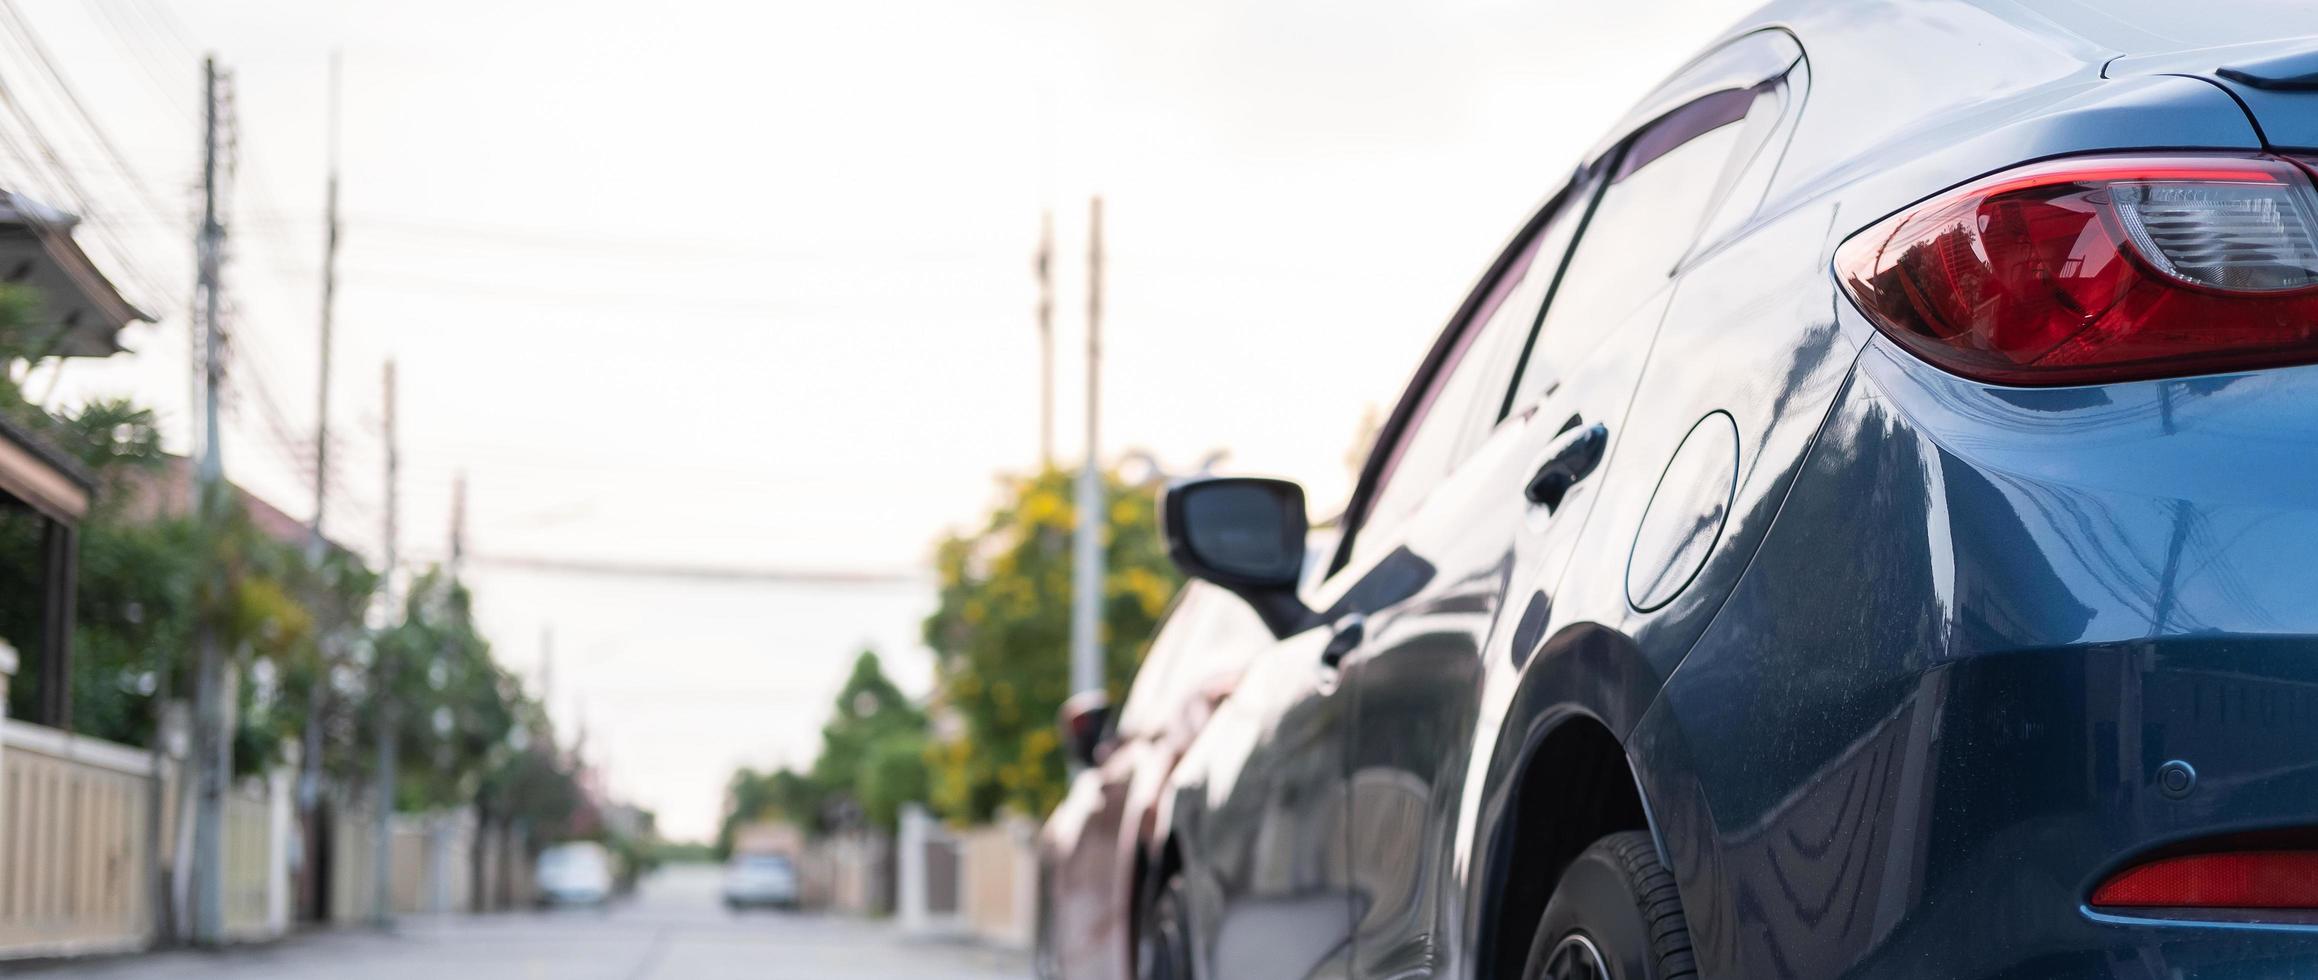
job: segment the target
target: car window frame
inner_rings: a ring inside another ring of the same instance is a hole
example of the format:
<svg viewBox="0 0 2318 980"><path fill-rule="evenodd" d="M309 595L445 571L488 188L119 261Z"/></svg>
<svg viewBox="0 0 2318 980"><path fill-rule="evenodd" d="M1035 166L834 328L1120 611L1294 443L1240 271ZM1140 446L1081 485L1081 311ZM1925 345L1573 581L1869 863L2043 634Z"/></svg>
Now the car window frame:
<svg viewBox="0 0 2318 980"><path fill-rule="evenodd" d="M1164 644L1181 637L1172 637L1167 633L1171 625L1184 630L1192 625L1191 619L1198 615L1201 598L1197 581L1188 581L1177 589L1155 624L1136 663L1136 669L1129 679L1118 706L1109 721L1110 735L1130 737L1150 733L1142 731L1132 710L1158 694L1158 690L1166 685L1168 672L1180 658L1166 656L1173 648ZM1137 698L1138 690L1147 690L1143 701ZM1162 673L1147 675L1154 667Z"/></svg>
<svg viewBox="0 0 2318 980"><path fill-rule="evenodd" d="M1433 344L1374 440L1340 520L1340 535L1323 582L1332 579L1347 566L1371 508L1388 477L1388 469L1405 449L1405 443L1424 419L1447 376L1461 361L1461 356L1478 338L1473 334L1486 324L1484 314L1495 312L1491 300L1527 250L1570 202L1595 184L1595 167L1581 167L1531 218L1499 253ZM1557 280L1569 249L1565 248L1563 256L1555 258ZM1585 203L1590 212L1592 196Z"/></svg>
<svg viewBox="0 0 2318 980"><path fill-rule="evenodd" d="M1598 160L1594 169L1605 174L1592 194L1585 217L1567 249L1511 373L1496 422L1500 425L1517 410L1522 386L1569 267L1585 243L1601 204L1622 182L1691 142L1729 126L1741 127L1740 136L1716 177L1716 186L1691 227L1676 260L1668 265L1653 293L1678 276L1701 245L1701 233L1723 212L1727 197L1740 178L1762 155L1762 146L1778 128L1776 121L1766 126L1752 118L1763 93L1777 89L1784 75L1750 85L1715 88L1674 106L1640 126ZM1787 107L1782 100L1773 117Z"/></svg>
<svg viewBox="0 0 2318 980"><path fill-rule="evenodd" d="M1706 126L1666 144L1649 158L1617 172L1638 142L1702 102L1743 92L1751 100L1770 89L1780 96L1770 124L1736 148L1681 257L1666 273L1669 280L1742 229L1764 202L1759 195L1745 217L1732 219L1726 214L1735 192L1754 168L1776 170L1803 105L1809 66L1799 42L1784 29L1770 28L1738 37L1693 61L1638 106L1504 248L1430 349L1371 447L1340 520L1341 534L1322 582L1331 582L1350 565L1369 513L1386 480L1388 463L1405 450L1404 442L1423 420L1431 399L1471 342L1466 335L1484 325L1479 314L1516 259L1571 201L1583 195L1586 210L1562 255L1511 374L1496 418L1499 426L1515 412L1522 378L1573 255L1582 247L1599 201L1617 179L1718 126ZM1750 106L1731 124L1752 127Z"/></svg>

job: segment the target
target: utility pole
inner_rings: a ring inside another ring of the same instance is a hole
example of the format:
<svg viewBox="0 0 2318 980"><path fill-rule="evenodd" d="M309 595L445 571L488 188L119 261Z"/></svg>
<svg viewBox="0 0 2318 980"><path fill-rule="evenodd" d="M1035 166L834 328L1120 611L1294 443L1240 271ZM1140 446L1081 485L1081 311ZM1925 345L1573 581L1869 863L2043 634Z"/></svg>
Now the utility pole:
<svg viewBox="0 0 2318 980"><path fill-rule="evenodd" d="M397 708L392 695L395 667L391 644L375 647L374 668L377 704L375 714L376 762L373 837L373 923L381 928L391 928L393 921L391 879L392 860L391 821L394 805L397 757ZM399 621L402 612L395 587L397 563L399 461L395 362L388 360L384 367L385 499L382 584L389 622Z"/></svg>
<svg viewBox="0 0 2318 980"><path fill-rule="evenodd" d="M328 489L330 397L336 264L339 241L339 55L334 51L330 64L329 87L328 160L319 334L317 417L314 450L314 507L307 545L307 561L315 590L309 607L320 612L330 603L326 594L334 584L322 581L327 547L323 529ZM323 705L330 695L329 669L318 671L310 686L306 727L303 737L297 799L308 848L301 875L306 887L301 890L300 901L314 902L314 887L319 881L314 872L320 862L318 823L323 741ZM317 645L325 665L335 663L336 632L345 624L318 619Z"/></svg>
<svg viewBox="0 0 2318 980"><path fill-rule="evenodd" d="M204 438L198 470L197 517L214 587L223 586L223 569L215 557L223 508L219 397L223 374L219 317L224 229L218 215L221 78L213 56L204 60L203 218L197 234L197 287L202 321L204 394ZM224 798L231 765L231 740L227 734L226 667L211 614L197 615L196 636L197 656L194 767L197 778L192 884L193 940L202 946L223 942L223 840Z"/></svg>
<svg viewBox="0 0 2318 980"><path fill-rule="evenodd" d="M437 663L457 662L456 655L464 652L468 624L460 577L464 563L466 511L466 480L464 470L454 472L447 585L453 634L445 646L434 651ZM472 908L481 909L483 875L482 850L471 845L469 854L470 870L469 896ZM474 800L474 813L478 835L487 833L493 816L489 800L479 793ZM448 908L452 897L448 879L437 878L428 907L437 910ZM447 749L438 743L436 750L439 760Z"/></svg>
<svg viewBox="0 0 2318 980"><path fill-rule="evenodd" d="M340 66L339 55L333 52L329 75L328 170L326 188L324 243L319 324L319 357L315 448L314 513L308 543L308 562L319 565L324 549L323 527L328 481L330 398L336 270L341 228L339 216L339 110Z"/></svg>
<svg viewBox="0 0 2318 980"><path fill-rule="evenodd" d="M328 483L330 398L336 270L341 228L339 216L339 110L340 64L337 52L331 58L329 78L328 167L326 186L324 242L319 320L319 353L315 447L314 512L308 543L308 561L318 567L325 547L323 529Z"/></svg>
<svg viewBox="0 0 2318 980"><path fill-rule="evenodd" d="M552 626L543 626L540 639L541 647L541 666L539 671L540 703L542 713L546 715L552 728L555 688L554 636ZM551 742L547 747L551 756L559 748Z"/></svg>
<svg viewBox="0 0 2318 980"><path fill-rule="evenodd" d="M448 572L450 582L455 585L459 581L463 569L466 515L466 479L464 471L460 470L453 475L452 498L451 532Z"/></svg>
<svg viewBox="0 0 2318 980"><path fill-rule="evenodd" d="M1052 469L1054 465L1054 412L1053 287L1052 268L1053 246L1053 216L1050 208L1043 213L1041 239L1035 262L1039 291L1037 314L1040 348L1040 449L1041 471Z"/></svg>
<svg viewBox="0 0 2318 980"><path fill-rule="evenodd" d="M1106 523L1100 474L1099 410L1103 262L1102 199L1097 195L1090 204L1086 371L1086 423L1084 459L1077 486L1073 616L1071 626L1071 686L1074 693L1104 689L1104 663L1099 641L1103 578L1103 531Z"/></svg>

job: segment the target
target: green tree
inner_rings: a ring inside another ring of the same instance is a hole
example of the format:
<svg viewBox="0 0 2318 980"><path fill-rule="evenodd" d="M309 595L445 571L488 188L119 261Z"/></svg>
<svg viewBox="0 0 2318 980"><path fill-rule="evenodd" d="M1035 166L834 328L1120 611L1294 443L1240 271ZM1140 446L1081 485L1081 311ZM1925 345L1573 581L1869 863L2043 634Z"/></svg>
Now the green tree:
<svg viewBox="0 0 2318 980"><path fill-rule="evenodd" d="M735 830L746 823L769 820L787 821L808 832L827 832L850 820L889 831L895 827L901 806L928 800L928 718L884 673L880 659L873 650L859 652L845 686L839 690L822 733L822 747L811 768L802 772L786 768L766 773L741 768L728 784L726 813L716 845L719 854L729 854Z"/></svg>
<svg viewBox="0 0 2318 980"><path fill-rule="evenodd" d="M331 549L313 563L302 540L282 541L255 528L240 492L229 493L215 529L183 516L177 502L152 499L169 458L153 412L122 399L101 399L55 414L25 398L19 381L52 340L38 324L38 294L0 283L0 416L77 462L97 483L91 510L82 521L71 693L75 729L104 739L148 745L161 699L186 697L191 686L197 627L207 621L241 676L234 752L237 770L251 773L276 763L317 714L325 767L340 780L358 784L369 777L371 721L382 702L400 705L398 735L406 764L399 802L416 808L476 801L488 816L523 821L550 840L570 832L585 804L574 763L558 755L544 713L491 658L488 644L472 629L467 591L437 572L418 579L392 628L368 635L361 625L381 579L355 553ZM38 642L42 520L20 508L0 508L0 636L29 652ZM26 712L50 680L33 673L10 686L11 713ZM392 690L374 690L363 657L392 656L399 667Z"/></svg>
<svg viewBox="0 0 2318 980"><path fill-rule="evenodd" d="M831 719L823 728L823 748L812 769L813 781L858 805L863 820L873 827L892 829L903 804L924 800L927 782L924 759L927 741L927 717L883 674L882 663L874 651L865 650L858 655L851 674L835 700Z"/></svg>
<svg viewBox="0 0 2318 980"><path fill-rule="evenodd" d="M958 721L957 731L931 748L930 796L937 810L954 819L981 821L1004 806L1041 816L1059 802L1064 789L1064 762L1053 720L1068 691L1074 474L1052 469L1009 484L1006 498L978 532L947 538L936 551L940 605L924 626L925 640L938 656L937 708ZM1159 617L1180 583L1157 532L1156 497L1148 488L1123 483L1114 472L1104 474L1105 574L1099 635L1104 654L1106 686L1116 704Z"/></svg>
<svg viewBox="0 0 2318 980"><path fill-rule="evenodd" d="M824 725L821 751L813 766L812 777L826 787L851 788L878 743L894 734L923 734L926 718L883 673L881 661L873 651L858 653L851 673L835 699L830 720Z"/></svg>
<svg viewBox="0 0 2318 980"><path fill-rule="evenodd" d="M230 499L215 534L204 534L195 522L153 505L155 477L167 463L154 414L123 400L97 400L58 416L8 398L12 389L0 388L0 409L83 467L97 482L91 511L82 519L71 688L74 725L80 732L115 741L144 745L153 733L156 699L185 696L193 670L196 625L205 619L215 625L220 643L250 682L240 685L236 759L241 772L255 771L280 758L286 737L303 717L304 705L283 700L285 677L316 668L314 616L305 599L313 576L298 545L276 540L255 529L239 496ZM0 518L0 591L11 598L0 606L0 633L27 650L39 636L40 520L18 511ZM337 555L332 588L317 591L345 608L366 603L373 580L351 555ZM12 713L27 710L47 679L34 674L12 689Z"/></svg>
<svg viewBox="0 0 2318 980"><path fill-rule="evenodd" d="M790 823L809 833L820 833L831 829L823 819L831 793L808 773L785 768L770 772L741 768L728 783L726 812L715 843L715 851L719 857L730 857L736 829L743 825L761 821L782 821Z"/></svg>
<svg viewBox="0 0 2318 980"><path fill-rule="evenodd" d="M371 700L372 712L391 701L400 745L398 806L413 810L458 805L474 798L486 775L508 759L529 736L522 734L526 702L518 681L491 659L489 644L472 626L470 592L438 568L423 573L411 583L398 623L373 637L373 656L388 660L389 687Z"/></svg>

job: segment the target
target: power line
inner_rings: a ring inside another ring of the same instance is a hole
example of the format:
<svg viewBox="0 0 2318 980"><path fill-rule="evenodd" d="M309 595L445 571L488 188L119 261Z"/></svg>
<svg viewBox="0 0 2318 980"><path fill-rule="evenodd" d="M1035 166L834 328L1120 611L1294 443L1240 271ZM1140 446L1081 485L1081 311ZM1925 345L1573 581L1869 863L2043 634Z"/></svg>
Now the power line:
<svg viewBox="0 0 2318 980"><path fill-rule="evenodd" d="M931 578L926 572L911 570L858 570L775 566L753 567L641 562L612 559L587 559L513 555L467 554L464 560L478 565L505 570L597 577L641 578L817 586L870 587L925 584Z"/></svg>
<svg viewBox="0 0 2318 980"><path fill-rule="evenodd" d="M128 15L115 10L113 0L95 0L91 3L83 4L84 8L95 12L103 28L119 42L122 48L138 66L150 89L159 102L166 104L180 117L188 116L197 106L186 101L177 86L160 74L150 59L144 57L146 45L137 40L137 28L127 19Z"/></svg>
<svg viewBox="0 0 2318 980"><path fill-rule="evenodd" d="M264 378L276 374L277 363L254 320L240 316L237 303L234 319L237 328L231 332L230 346L256 369L234 372L228 384L253 396L261 418L278 443L302 442L294 433L298 427L291 425L278 397ZM173 46L190 58L193 50L185 32L166 9L148 3L132 5L127 15L117 15L108 3L94 4L105 23L132 53L137 46L134 30L122 16L132 16L145 33L160 39L162 46ZM227 168L240 178L245 167L249 172L245 179L234 180L233 187L246 186L262 212L273 212L262 170L247 153L247 135L228 90ZM286 245L275 234L242 235L259 241L279 276L303 279L293 271L296 263L287 258ZM83 109L83 114L117 166L134 176L136 170ZM172 223L164 208L150 208L164 224ZM158 76L148 71L158 91L169 92ZM283 452L284 457L294 462L298 454ZM0 0L13 9L13 0ZM64 86L70 98L69 85Z"/></svg>
<svg viewBox="0 0 2318 980"><path fill-rule="evenodd" d="M150 211L157 217L166 217L168 213L136 167L128 159L107 131L98 122L67 77L58 67L50 51L13 0L0 0L0 10L13 24L13 29L47 75L121 175L133 185Z"/></svg>
<svg viewBox="0 0 2318 980"><path fill-rule="evenodd" d="M52 106L60 105L90 138L85 145L107 165L83 166L67 151L67 140L43 128L26 100L39 92L19 86L0 93L10 99L9 113L25 137L0 143L20 162L24 172L66 199L98 233L140 289L178 309L191 300L185 290L168 287L145 272L134 249L115 230L130 226L101 205L101 197L80 176L94 172L119 181L156 226L177 231L191 226L190 214L176 214L84 99L16 0L0 0L0 30L39 72ZM264 333L235 297L225 297L225 308L218 328L222 343L242 369L224 373L223 395L234 418L265 435L253 440L292 474L311 480L318 469L301 446L310 441L292 421L269 378L283 376ZM90 3L96 25L108 32L137 65L159 102L175 115L187 115L182 95L155 68L149 50L174 48L196 62L184 33L164 8ZM237 184L248 186L260 212L274 212L235 110L229 89L221 92L221 167L229 173L248 171ZM259 240L277 275L305 285L275 227L237 237ZM355 494L334 502L363 519L374 514L377 506ZM332 432L331 446L355 445L369 455L369 439L355 444ZM325 467L338 485L339 459ZM219 204L240 213L227 199Z"/></svg>
<svg viewBox="0 0 2318 980"><path fill-rule="evenodd" d="M47 165L50 185L65 195L67 205L79 214L101 238L139 288L157 297L170 295L169 291L160 287L131 257L131 251L103 219L101 210L94 205L95 198L77 178L72 168L20 96L24 91L5 79L0 79L0 103L17 122L20 130ZM17 156L32 170L40 169L31 156L19 149ZM23 38L12 29L10 33L19 47L24 46ZM28 222L37 228L46 222Z"/></svg>

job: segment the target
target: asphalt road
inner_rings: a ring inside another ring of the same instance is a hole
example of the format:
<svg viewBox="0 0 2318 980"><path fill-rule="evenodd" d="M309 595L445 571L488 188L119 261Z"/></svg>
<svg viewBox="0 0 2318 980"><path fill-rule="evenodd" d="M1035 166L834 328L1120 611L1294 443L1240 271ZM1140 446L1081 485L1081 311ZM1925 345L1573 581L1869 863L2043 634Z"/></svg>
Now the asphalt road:
<svg viewBox="0 0 2318 980"><path fill-rule="evenodd" d="M26 972L43 980L262 980L325 978L341 980L652 980L740 978L844 978L850 980L1023 980L1031 975L1025 957L956 943L904 939L888 924L777 911L730 914L717 901L715 869L693 867L668 870L646 882L638 896L604 911L582 910L407 921L392 936L361 930L309 934L269 946L216 953L171 953L56 966Z"/></svg>

